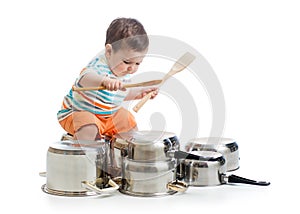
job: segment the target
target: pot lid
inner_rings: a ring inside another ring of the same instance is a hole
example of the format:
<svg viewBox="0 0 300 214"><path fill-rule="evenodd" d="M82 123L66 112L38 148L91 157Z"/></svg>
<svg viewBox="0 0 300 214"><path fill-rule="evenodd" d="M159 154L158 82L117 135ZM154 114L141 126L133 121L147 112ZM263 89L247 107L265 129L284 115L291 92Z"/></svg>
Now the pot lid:
<svg viewBox="0 0 300 214"><path fill-rule="evenodd" d="M82 151L97 150L101 148L101 150L106 143L105 141L74 141L76 140L70 141L71 140L66 140L64 141L59 141L51 144L49 148L57 150L66 151Z"/></svg>
<svg viewBox="0 0 300 214"><path fill-rule="evenodd" d="M212 137L207 137L203 138L195 138L190 140L189 143L207 144L222 144L224 145L229 144L235 142L235 140L231 138Z"/></svg>
<svg viewBox="0 0 300 214"><path fill-rule="evenodd" d="M160 141L160 142L171 138L175 137L177 136L173 133L171 132L152 130L153 131L148 131L142 130L144 131L136 131L126 132L120 133L114 136L114 137L118 139L122 139L128 142L133 143L154 143Z"/></svg>
<svg viewBox="0 0 300 214"><path fill-rule="evenodd" d="M206 151L204 150L200 151L194 150L196 151L191 151L190 153L195 155L203 157L205 159L217 159L223 156L221 153L213 151Z"/></svg>
<svg viewBox="0 0 300 214"><path fill-rule="evenodd" d="M204 160L196 160L202 162L200 161L216 162L216 161L220 163L218 164L224 165L226 162L224 156L219 152L214 151L210 151L200 150L202 151L197 150L199 151L194 151L190 152L190 153L198 156L202 158Z"/></svg>
<svg viewBox="0 0 300 214"><path fill-rule="evenodd" d="M237 144L234 139L230 138L212 137L208 137L204 138L196 138L189 140L187 144L185 146L186 151L188 151L200 149L204 148L207 149L215 149L225 147L231 148L232 147L236 147L237 149Z"/></svg>

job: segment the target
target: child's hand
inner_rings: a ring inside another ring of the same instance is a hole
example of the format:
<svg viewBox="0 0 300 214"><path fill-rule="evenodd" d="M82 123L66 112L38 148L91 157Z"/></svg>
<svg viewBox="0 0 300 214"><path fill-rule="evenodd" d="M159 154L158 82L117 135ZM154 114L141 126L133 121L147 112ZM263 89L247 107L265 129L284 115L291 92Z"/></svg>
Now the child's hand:
<svg viewBox="0 0 300 214"><path fill-rule="evenodd" d="M151 95L150 99L153 99L157 96L158 92L158 88L151 88L144 90L141 94L141 98L142 98L148 94L149 93L151 93Z"/></svg>
<svg viewBox="0 0 300 214"><path fill-rule="evenodd" d="M126 87L125 89L121 81L117 80L118 79L105 78L102 82L102 84L106 89L111 91L115 91L119 90L126 91Z"/></svg>

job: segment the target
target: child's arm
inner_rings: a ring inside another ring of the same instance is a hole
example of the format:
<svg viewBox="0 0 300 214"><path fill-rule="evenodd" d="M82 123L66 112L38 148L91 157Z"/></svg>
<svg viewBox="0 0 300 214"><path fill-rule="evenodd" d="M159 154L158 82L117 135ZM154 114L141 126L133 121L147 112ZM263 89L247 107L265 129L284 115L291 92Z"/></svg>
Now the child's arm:
<svg viewBox="0 0 300 214"><path fill-rule="evenodd" d="M156 97L158 93L158 88L156 87L146 87L148 88L142 87L144 88L136 88L130 89L128 94L125 98L124 100L128 101L129 100L141 99L142 98L148 94L148 93L153 92L151 98L149 99L152 99Z"/></svg>
<svg viewBox="0 0 300 214"><path fill-rule="evenodd" d="M126 90L123 86L122 82L116 79L109 78L108 76L104 75L100 75L94 72L90 72L86 74L79 80L79 84L83 87L94 87L103 86L108 90L114 91L121 90L126 91Z"/></svg>

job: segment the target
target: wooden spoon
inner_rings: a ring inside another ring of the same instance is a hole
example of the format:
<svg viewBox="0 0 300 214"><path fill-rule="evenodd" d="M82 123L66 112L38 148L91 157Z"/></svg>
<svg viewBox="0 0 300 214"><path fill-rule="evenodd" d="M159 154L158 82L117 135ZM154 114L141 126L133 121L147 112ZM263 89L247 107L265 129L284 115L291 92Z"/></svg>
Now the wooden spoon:
<svg viewBox="0 0 300 214"><path fill-rule="evenodd" d="M178 59L172 67L170 71L164 76L161 83L160 82L160 86L169 78L175 74L185 69L195 58L195 56L188 52L186 53ZM136 104L133 109L136 112L138 112L143 105L151 98L153 92L150 92L139 101L140 102Z"/></svg>
<svg viewBox="0 0 300 214"><path fill-rule="evenodd" d="M150 81L137 83L129 84L125 84L124 87L126 88L139 87L143 87L156 85L160 84L163 80L152 80ZM99 90L104 90L107 89L103 86L93 87L84 87L80 88L73 86L72 89L74 91L82 91Z"/></svg>

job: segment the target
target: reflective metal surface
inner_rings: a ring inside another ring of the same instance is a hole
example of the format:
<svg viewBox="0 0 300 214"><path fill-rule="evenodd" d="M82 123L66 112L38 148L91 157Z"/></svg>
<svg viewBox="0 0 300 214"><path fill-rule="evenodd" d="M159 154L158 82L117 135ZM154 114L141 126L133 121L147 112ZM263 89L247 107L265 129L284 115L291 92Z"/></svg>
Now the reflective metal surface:
<svg viewBox="0 0 300 214"><path fill-rule="evenodd" d="M94 182L101 177L103 181L100 186L98 181L95 186L98 190L98 194L101 191L100 188L108 188L107 167L109 145L104 141L85 142L59 141L49 146L47 153L47 170L45 174L46 176L46 185L42 188L44 192L52 194L70 196L77 196L92 195L94 194L82 185L82 181L90 182Z"/></svg>
<svg viewBox="0 0 300 214"><path fill-rule="evenodd" d="M238 145L234 139L228 138L211 137L209 138L196 138L192 139L186 144L185 149L187 152L196 151L211 151L220 152L224 157L226 161L227 168L226 171L233 171L238 169L239 167L239 154Z"/></svg>
<svg viewBox="0 0 300 214"><path fill-rule="evenodd" d="M83 196L92 196L97 195L97 193L92 191L81 191L77 192L67 191L57 190L49 189L45 183L41 188L43 192L44 192L48 194L60 196L76 197Z"/></svg>
<svg viewBox="0 0 300 214"><path fill-rule="evenodd" d="M135 131L133 132L119 133L118 135L114 136L115 140L114 147L117 148L126 149L127 155L129 159L136 160L145 160L150 161L159 160L157 161L166 160L170 160L170 157L168 157L167 152L173 150L178 150L180 146L179 140L175 134L170 132L158 131Z"/></svg>
<svg viewBox="0 0 300 214"><path fill-rule="evenodd" d="M182 175L183 179L188 185L193 186L213 186L221 184L220 178L220 174L225 173L226 169L225 164L225 160L221 153L210 151L194 151L190 153L197 155L202 156L206 158L211 156L214 161L201 160L183 159L180 162L180 170L181 170L180 174Z"/></svg>
<svg viewBox="0 0 300 214"><path fill-rule="evenodd" d="M120 189L119 189L122 193L134 196L142 196L146 197L153 196L160 196L172 194L178 192L168 188L168 184L173 182L176 178L175 165L175 160L167 161L152 161L154 162L137 161L126 158L124 158L123 166L122 179Z"/></svg>

